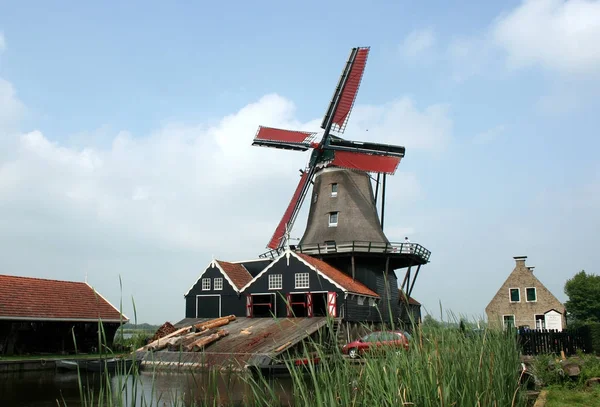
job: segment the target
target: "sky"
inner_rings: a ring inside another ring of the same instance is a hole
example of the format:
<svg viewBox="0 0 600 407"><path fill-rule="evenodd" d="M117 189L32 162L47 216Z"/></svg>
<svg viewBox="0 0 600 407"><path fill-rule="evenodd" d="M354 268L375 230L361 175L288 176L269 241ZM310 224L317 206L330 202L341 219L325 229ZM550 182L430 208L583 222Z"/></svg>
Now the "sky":
<svg viewBox="0 0 600 407"><path fill-rule="evenodd" d="M513 256L526 255L537 276L562 302L564 282L580 270L598 274L600 213L600 164L598 160L600 114L600 1L581 0L471 1L444 2L372 1L370 6L356 0L286 2L257 0L250 2L9 2L0 0L0 273L87 282L134 320L159 324L184 318L184 295L213 258L229 261L253 259L263 252L288 202L310 154L250 146L258 125L317 131L351 47L372 47L361 87L344 138L405 145L406 155L386 189L385 233L392 242L407 237L432 251L431 262L422 268L413 295L437 319L441 309L478 318L515 265ZM302 237L308 208L304 205L291 236Z"/></svg>

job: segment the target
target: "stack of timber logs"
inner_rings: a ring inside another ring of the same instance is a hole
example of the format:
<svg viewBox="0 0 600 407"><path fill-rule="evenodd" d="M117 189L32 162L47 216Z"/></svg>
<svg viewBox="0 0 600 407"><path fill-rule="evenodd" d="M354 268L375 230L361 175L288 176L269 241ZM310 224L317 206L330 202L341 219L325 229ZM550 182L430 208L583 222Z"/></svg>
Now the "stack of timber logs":
<svg viewBox="0 0 600 407"><path fill-rule="evenodd" d="M151 341L154 341L167 335L177 330L171 323L167 321L161 326L160 326L151 339Z"/></svg>
<svg viewBox="0 0 600 407"><path fill-rule="evenodd" d="M166 327L168 323L161 326L155 335L155 339L148 344L137 350L140 351L159 351L166 348L173 351L177 351L181 350L191 352L201 351L208 346L229 334L228 330L220 329L215 332L210 332L216 328L219 328L228 324L236 319L235 315L230 315L225 317L219 318L177 329L173 327L173 331L167 334L164 333L163 327Z"/></svg>

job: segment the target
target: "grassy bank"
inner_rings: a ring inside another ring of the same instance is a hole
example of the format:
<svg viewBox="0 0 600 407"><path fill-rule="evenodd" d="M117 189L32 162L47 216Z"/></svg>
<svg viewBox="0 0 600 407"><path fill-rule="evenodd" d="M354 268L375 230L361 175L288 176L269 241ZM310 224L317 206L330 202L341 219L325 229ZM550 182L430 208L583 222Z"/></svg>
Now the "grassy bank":
<svg viewBox="0 0 600 407"><path fill-rule="evenodd" d="M314 356L315 350L322 363L300 367L289 364L291 374L288 394L284 398L277 384L265 378L248 374L225 375L218 373L201 373L192 376L196 382L188 388L187 393L165 395L148 383L152 376L146 373L143 381L140 374L135 372L127 378L112 378L107 375L100 390L90 390L82 383L82 406L174 406L233 405L274 406L278 405L313 406L420 406L525 406L525 398L519 387L520 371L519 354L514 336L498 331L487 330L472 335L458 329L432 328L427 330L415 329L409 350L398 352L394 349L381 349L378 353L365 357L361 364L350 364L341 354L337 347L329 348L319 338L306 346L305 357ZM232 391L233 383L242 381L243 391Z"/></svg>

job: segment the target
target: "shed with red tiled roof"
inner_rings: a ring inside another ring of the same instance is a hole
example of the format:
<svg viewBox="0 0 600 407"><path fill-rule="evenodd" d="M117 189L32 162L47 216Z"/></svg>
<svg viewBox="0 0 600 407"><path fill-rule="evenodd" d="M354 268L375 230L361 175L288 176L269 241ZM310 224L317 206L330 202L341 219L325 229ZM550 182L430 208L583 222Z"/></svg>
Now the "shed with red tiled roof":
<svg viewBox="0 0 600 407"><path fill-rule="evenodd" d="M242 287L251 281L253 277L243 263L236 263L217 260L213 260L200 274L196 281L184 296L186 300L186 318L218 317L228 315L241 315L245 314L244 302L240 300L240 291Z"/></svg>
<svg viewBox="0 0 600 407"><path fill-rule="evenodd" d="M72 331L76 334L79 350L97 347L97 333L101 323L107 338L111 343L117 327L129 320L120 311L86 283L5 275L0 275L0 353L46 352L75 350Z"/></svg>

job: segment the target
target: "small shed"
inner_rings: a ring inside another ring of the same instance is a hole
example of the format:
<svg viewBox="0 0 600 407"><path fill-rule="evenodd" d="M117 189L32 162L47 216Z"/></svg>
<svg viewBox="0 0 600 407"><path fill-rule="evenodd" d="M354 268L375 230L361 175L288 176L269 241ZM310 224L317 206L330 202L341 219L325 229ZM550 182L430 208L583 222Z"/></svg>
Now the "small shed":
<svg viewBox="0 0 600 407"><path fill-rule="evenodd" d="M245 303L240 299L242 287L251 281L253 277L249 270L253 271L255 275L270 262L246 262L251 264L246 267L243 262L229 262L213 259L184 296L186 301L186 318L215 318L227 315L245 316Z"/></svg>
<svg viewBox="0 0 600 407"><path fill-rule="evenodd" d="M106 340L106 345L111 346L116 330L129 319L87 283L5 275L0 275L0 355L80 352L92 352L98 349L98 332L103 329Z"/></svg>

